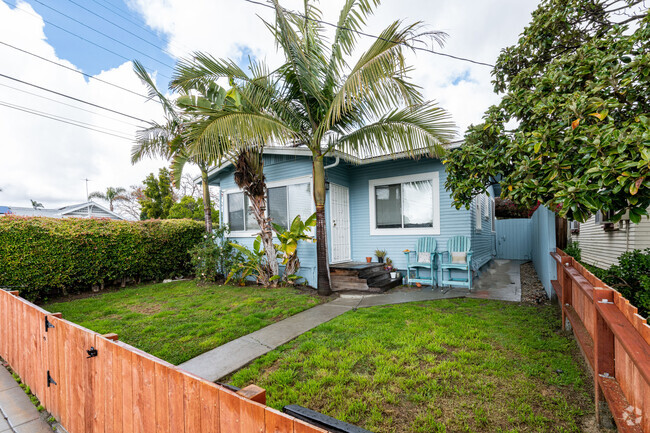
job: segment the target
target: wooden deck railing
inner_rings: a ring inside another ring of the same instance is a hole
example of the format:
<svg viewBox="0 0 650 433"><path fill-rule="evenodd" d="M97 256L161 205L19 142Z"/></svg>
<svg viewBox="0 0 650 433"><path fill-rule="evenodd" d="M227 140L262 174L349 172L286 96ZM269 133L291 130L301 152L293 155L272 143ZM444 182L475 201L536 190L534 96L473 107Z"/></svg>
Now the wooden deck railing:
<svg viewBox="0 0 650 433"><path fill-rule="evenodd" d="M571 257L558 248L551 256L555 259L557 268L557 281L551 281L562 309L562 328L566 327L568 321L587 361L593 373L596 410L597 418L601 395L606 400L618 428L620 432L650 432L650 327L645 319L638 314L636 308L618 292L605 284Z"/></svg>
<svg viewBox="0 0 650 433"><path fill-rule="evenodd" d="M0 354L31 389L48 411L71 433L147 432L226 433L316 433L325 431L282 413L225 388L197 377L133 347L118 341L116 334L100 335L63 319L60 314L52 314L18 297L18 292L0 291Z"/></svg>

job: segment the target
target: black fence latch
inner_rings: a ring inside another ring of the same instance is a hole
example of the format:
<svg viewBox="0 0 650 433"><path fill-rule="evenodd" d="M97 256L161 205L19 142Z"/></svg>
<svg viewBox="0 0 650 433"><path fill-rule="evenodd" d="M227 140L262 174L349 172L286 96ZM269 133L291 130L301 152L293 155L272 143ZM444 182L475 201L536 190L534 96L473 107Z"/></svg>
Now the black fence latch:
<svg viewBox="0 0 650 433"><path fill-rule="evenodd" d="M87 352L89 356L86 358L91 358L99 356L98 355L98 350L93 347L91 347Z"/></svg>
<svg viewBox="0 0 650 433"><path fill-rule="evenodd" d="M45 332L48 332L48 329L51 328L55 328L55 326L49 322L48 318L49 317L45 316Z"/></svg>
<svg viewBox="0 0 650 433"><path fill-rule="evenodd" d="M50 373L49 369L47 372L47 387L50 387L51 384L57 385L57 381L56 383L52 378L50 374Z"/></svg>

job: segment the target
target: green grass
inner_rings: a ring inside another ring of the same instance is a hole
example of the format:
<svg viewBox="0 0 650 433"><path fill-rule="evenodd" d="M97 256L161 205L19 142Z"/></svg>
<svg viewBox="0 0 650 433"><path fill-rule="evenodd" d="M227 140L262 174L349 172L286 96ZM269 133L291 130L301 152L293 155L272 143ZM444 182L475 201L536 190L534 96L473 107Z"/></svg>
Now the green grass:
<svg viewBox="0 0 650 433"><path fill-rule="evenodd" d="M229 378L231 383L240 387L253 383L267 389L268 404L278 409L287 404L299 404L376 432L563 432L580 431L584 417L593 413L593 402L589 396L590 382L586 377L574 340L560 331L560 321L554 306L539 307L493 301L457 299L361 309L348 312L268 354Z"/></svg>
<svg viewBox="0 0 650 433"><path fill-rule="evenodd" d="M174 364L180 364L204 352L321 303L325 299L308 295L291 288L266 289L258 287L198 286L192 281L138 286L86 298L48 304L43 307L52 312L62 312L63 318L100 333L118 333L120 340Z"/></svg>

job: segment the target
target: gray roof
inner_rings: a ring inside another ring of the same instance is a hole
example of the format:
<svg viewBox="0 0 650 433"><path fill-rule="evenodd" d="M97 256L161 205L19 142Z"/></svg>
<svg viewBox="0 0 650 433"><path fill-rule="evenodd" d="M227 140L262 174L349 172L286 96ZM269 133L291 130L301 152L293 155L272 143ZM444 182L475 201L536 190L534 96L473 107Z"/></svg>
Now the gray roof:
<svg viewBox="0 0 650 433"><path fill-rule="evenodd" d="M5 214L11 214L19 216L35 216L57 218L77 217L82 218L87 218L91 217L100 218L107 218L119 220L123 220L123 217L92 201L89 202L66 206L56 209L49 209L41 208L35 209L32 207L25 207L7 206L8 212L2 212Z"/></svg>

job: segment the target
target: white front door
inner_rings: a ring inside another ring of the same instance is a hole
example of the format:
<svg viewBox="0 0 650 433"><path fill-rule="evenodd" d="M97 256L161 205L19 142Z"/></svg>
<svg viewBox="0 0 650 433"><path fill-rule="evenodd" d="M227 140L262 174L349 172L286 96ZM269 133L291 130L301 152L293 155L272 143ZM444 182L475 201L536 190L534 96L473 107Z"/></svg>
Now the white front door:
<svg viewBox="0 0 650 433"><path fill-rule="evenodd" d="M330 204L331 250L332 263L347 261L351 259L350 248L350 230L349 207L349 191L347 187L334 184L330 184Z"/></svg>

